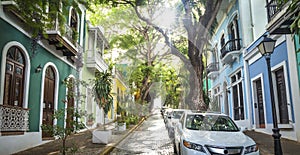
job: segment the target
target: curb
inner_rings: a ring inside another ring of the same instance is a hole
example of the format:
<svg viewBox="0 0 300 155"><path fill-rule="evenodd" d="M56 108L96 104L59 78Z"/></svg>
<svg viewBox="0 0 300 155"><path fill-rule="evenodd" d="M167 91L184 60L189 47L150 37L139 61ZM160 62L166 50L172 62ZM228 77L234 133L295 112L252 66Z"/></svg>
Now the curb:
<svg viewBox="0 0 300 155"><path fill-rule="evenodd" d="M109 155L110 152L122 141L130 134L140 126L147 118L148 117L143 117L140 122L129 130L121 139L112 145L110 146L105 147L104 150L99 154L102 155Z"/></svg>

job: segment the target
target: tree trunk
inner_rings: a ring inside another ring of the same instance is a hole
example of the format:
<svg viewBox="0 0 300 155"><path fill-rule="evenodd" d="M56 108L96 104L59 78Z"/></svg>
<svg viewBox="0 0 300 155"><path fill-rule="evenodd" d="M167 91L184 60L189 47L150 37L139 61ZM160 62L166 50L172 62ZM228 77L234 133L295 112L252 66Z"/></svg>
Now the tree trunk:
<svg viewBox="0 0 300 155"><path fill-rule="evenodd" d="M169 33L156 25L150 20L142 16L135 5L132 3L129 4L133 6L138 17L149 25L150 25L164 36L165 42L171 49L171 53L180 58L184 63L190 72L190 89L189 94L186 100L187 104L189 105L191 109L202 110L207 110L207 107L204 101L203 88L203 71L204 67L202 59L202 51L204 50L204 46L207 42L209 38L209 32L214 21L216 17L222 2L222 0L209 0L205 2L205 12L203 15L199 15L199 19L194 19L196 18L192 16L195 12L192 11L191 0L183 0L181 1L184 6L184 14L183 23L188 35L188 54L189 60L171 43L168 34Z"/></svg>

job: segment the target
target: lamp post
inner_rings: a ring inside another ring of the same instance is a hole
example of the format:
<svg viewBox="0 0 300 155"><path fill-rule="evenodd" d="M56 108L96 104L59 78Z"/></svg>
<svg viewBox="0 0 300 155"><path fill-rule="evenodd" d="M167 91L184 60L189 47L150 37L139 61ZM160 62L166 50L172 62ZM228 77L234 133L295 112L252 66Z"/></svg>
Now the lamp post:
<svg viewBox="0 0 300 155"><path fill-rule="evenodd" d="M275 155L282 155L282 151L280 139L281 135L279 132L280 130L278 127L276 109L274 99L274 95L273 84L271 74L270 59L271 55L273 52L275 45L276 40L269 38L265 35L263 39L258 46L257 46L261 54L265 57L267 65L269 82L270 93L272 109L273 125L273 130L272 128L273 133L274 143L274 151Z"/></svg>

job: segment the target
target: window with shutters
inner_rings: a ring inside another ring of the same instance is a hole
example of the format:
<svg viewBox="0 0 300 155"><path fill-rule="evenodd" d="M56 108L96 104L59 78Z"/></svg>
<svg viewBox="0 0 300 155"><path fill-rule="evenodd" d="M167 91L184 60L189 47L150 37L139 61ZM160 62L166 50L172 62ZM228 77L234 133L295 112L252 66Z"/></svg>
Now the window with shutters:
<svg viewBox="0 0 300 155"><path fill-rule="evenodd" d="M243 93L242 76L241 71L238 71L237 73L231 76L231 80L232 94L233 110L234 120L243 120L245 119L244 108L244 100Z"/></svg>
<svg viewBox="0 0 300 155"><path fill-rule="evenodd" d="M14 106L23 107L23 102L24 82L24 78L25 60L24 56L20 48L16 47L17 46L13 46L8 50L7 54L5 74L4 93L3 105L7 105Z"/></svg>

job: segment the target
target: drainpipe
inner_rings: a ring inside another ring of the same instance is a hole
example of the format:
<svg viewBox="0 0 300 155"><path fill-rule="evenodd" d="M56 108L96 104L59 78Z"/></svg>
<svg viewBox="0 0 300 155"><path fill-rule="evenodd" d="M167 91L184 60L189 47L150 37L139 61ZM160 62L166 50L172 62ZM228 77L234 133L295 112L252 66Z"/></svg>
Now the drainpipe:
<svg viewBox="0 0 300 155"><path fill-rule="evenodd" d="M254 29L253 31L254 27L253 21L252 10L252 5L251 0L248 0L249 4L250 14L250 20L251 24L250 22L251 28L251 37L250 35L251 39L251 42L254 41Z"/></svg>

